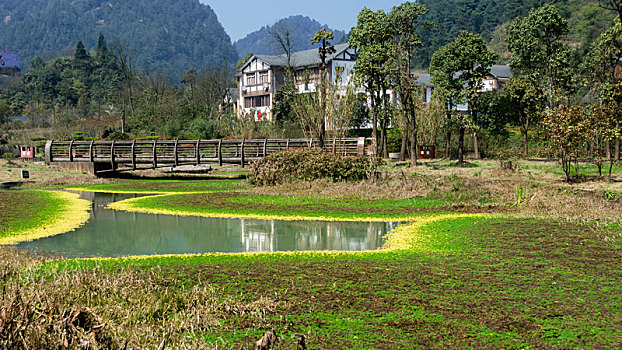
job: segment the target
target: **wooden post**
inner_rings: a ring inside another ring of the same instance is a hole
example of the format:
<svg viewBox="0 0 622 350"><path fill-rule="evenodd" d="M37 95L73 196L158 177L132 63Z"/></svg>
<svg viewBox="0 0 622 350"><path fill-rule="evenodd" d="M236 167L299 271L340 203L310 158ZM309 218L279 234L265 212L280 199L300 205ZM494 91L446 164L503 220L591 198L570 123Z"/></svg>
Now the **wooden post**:
<svg viewBox="0 0 622 350"><path fill-rule="evenodd" d="M69 162L73 162L73 156L72 149L74 142L73 140L72 140L69 145L69 151L68 149L69 157Z"/></svg>
<svg viewBox="0 0 622 350"><path fill-rule="evenodd" d="M115 157L114 151L115 141L112 141L111 148L111 159L110 159L112 167L112 170L116 170Z"/></svg>
<svg viewBox="0 0 622 350"><path fill-rule="evenodd" d="M196 165L199 165L200 163L200 140L197 140L196 143L195 149L196 161Z"/></svg>
<svg viewBox="0 0 622 350"><path fill-rule="evenodd" d="M309 148L312 148L313 146L313 137L311 137L309 141Z"/></svg>
<svg viewBox="0 0 622 350"><path fill-rule="evenodd" d="M263 148L263 157L266 157L267 153L266 155L267 149L267 139L264 139Z"/></svg>
<svg viewBox="0 0 622 350"><path fill-rule="evenodd" d="M244 149L245 139L243 138L241 142L241 167L244 168L245 164Z"/></svg>
<svg viewBox="0 0 622 350"><path fill-rule="evenodd" d="M289 149L290 139L288 138L286 142L286 149Z"/></svg>
<svg viewBox="0 0 622 350"><path fill-rule="evenodd" d="M94 161L94 144L95 140L91 141L89 148L89 158L91 163L95 162Z"/></svg>
<svg viewBox="0 0 622 350"><path fill-rule="evenodd" d="M136 157L135 150L136 140L133 140L132 145L131 151L132 163L132 170L136 170Z"/></svg>
<svg viewBox="0 0 622 350"><path fill-rule="evenodd" d="M219 140L218 145L217 154L218 158L218 162L219 166L222 166L223 162L222 161L222 140Z"/></svg>
<svg viewBox="0 0 622 350"><path fill-rule="evenodd" d="M333 139L332 152L334 154L336 154L336 138Z"/></svg>
<svg viewBox="0 0 622 350"><path fill-rule="evenodd" d="M155 170L157 167L157 161L156 150L157 140L154 140L152 151L152 155L153 167Z"/></svg>
<svg viewBox="0 0 622 350"><path fill-rule="evenodd" d="M174 162L176 168L178 165L178 139L175 140L174 153Z"/></svg>

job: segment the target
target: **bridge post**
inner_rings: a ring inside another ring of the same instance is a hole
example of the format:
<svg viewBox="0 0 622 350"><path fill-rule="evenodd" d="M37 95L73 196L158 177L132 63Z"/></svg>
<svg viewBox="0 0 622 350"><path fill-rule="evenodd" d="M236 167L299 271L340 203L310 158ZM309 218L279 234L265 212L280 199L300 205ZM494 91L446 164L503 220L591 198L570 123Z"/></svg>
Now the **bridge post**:
<svg viewBox="0 0 622 350"><path fill-rule="evenodd" d="M197 140L196 143L195 149L196 161L196 165L199 165L200 163L200 140Z"/></svg>
<svg viewBox="0 0 622 350"><path fill-rule="evenodd" d="M157 167L157 159L156 152L157 140L154 140L152 151L153 169L156 169Z"/></svg>
<svg viewBox="0 0 622 350"><path fill-rule="evenodd" d="M179 140L177 139L175 140L174 153L174 162L176 168L178 165L178 146Z"/></svg>
<svg viewBox="0 0 622 350"><path fill-rule="evenodd" d="M244 168L245 164L244 147L245 141L244 137L241 142L241 167Z"/></svg>
<svg viewBox="0 0 622 350"><path fill-rule="evenodd" d="M94 161L94 152L93 147L94 149L94 142L96 141L92 140L89 146L89 159L92 164Z"/></svg>
<svg viewBox="0 0 622 350"><path fill-rule="evenodd" d="M69 158L69 162L73 162L73 154L72 149L74 142L74 140L72 140L69 145L68 154Z"/></svg>
<svg viewBox="0 0 622 350"><path fill-rule="evenodd" d="M364 156L365 154L365 138L363 137L359 138L358 137L357 146L357 155L360 156Z"/></svg>
<svg viewBox="0 0 622 350"><path fill-rule="evenodd" d="M336 139L335 137L333 139L332 152L335 156L336 152Z"/></svg>
<svg viewBox="0 0 622 350"><path fill-rule="evenodd" d="M263 157L266 157L267 153L266 155L267 149L267 139L264 139L263 148Z"/></svg>
<svg viewBox="0 0 622 350"><path fill-rule="evenodd" d="M133 140L131 150L132 166L132 170L136 170L136 155L135 150L136 140Z"/></svg>
<svg viewBox="0 0 622 350"><path fill-rule="evenodd" d="M219 167L220 165L221 167L223 163L222 158L222 142L221 138L218 142L218 146L217 153Z"/></svg>
<svg viewBox="0 0 622 350"><path fill-rule="evenodd" d="M45 160L46 164L50 164L53 160L52 150L53 140L49 140L46 142L45 149Z"/></svg>
<svg viewBox="0 0 622 350"><path fill-rule="evenodd" d="M115 169L116 171L115 155L114 150L115 142L113 139L111 146L111 156L110 160L113 172Z"/></svg>

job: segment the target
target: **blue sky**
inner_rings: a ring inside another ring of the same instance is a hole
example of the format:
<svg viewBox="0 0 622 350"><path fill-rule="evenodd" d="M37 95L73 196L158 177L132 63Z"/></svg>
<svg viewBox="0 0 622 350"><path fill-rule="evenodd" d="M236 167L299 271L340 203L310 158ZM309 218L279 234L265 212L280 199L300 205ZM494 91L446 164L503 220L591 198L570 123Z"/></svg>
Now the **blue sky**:
<svg viewBox="0 0 622 350"><path fill-rule="evenodd" d="M374 10L381 9L389 12L393 6L401 4L405 0L377 0L373 1L361 0L307 0L303 1L287 0L199 0L211 7L216 13L220 21L233 41L239 40L248 34L266 25L271 25L282 18L300 14L314 19L335 29L347 30L355 26L358 14L364 6Z"/></svg>

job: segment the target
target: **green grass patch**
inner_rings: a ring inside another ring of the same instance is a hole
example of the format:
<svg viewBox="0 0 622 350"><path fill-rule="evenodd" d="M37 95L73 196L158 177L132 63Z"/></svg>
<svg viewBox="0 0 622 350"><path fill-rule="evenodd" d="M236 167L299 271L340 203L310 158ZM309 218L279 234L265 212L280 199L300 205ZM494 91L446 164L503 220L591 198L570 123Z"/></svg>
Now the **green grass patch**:
<svg viewBox="0 0 622 350"><path fill-rule="evenodd" d="M44 225L54 219L61 209L64 203L64 199L56 197L53 193L44 191L23 191L0 191L0 238L4 238L17 235L21 232L30 230Z"/></svg>
<svg viewBox="0 0 622 350"><path fill-rule="evenodd" d="M447 202L440 199L419 198L403 199L383 199L365 200L277 196L258 196L246 193L194 193L190 194L178 194L166 196L146 197L129 201L130 205L126 207L122 201L117 208L150 212L169 211L182 213L186 215L229 216L248 216L289 218L293 219L318 218L329 220L402 220L426 213L446 212L450 210Z"/></svg>
<svg viewBox="0 0 622 350"><path fill-rule="evenodd" d="M250 186L246 181L240 180L124 180L114 183L106 184L88 185L69 188L86 191L107 192L140 193L169 193L229 191L248 189Z"/></svg>

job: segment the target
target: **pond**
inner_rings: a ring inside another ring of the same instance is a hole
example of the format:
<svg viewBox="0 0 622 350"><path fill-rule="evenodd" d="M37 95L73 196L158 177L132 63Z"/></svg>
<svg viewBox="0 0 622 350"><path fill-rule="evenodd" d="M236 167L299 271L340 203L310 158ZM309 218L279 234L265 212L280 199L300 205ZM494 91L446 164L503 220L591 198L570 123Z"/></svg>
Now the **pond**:
<svg viewBox="0 0 622 350"><path fill-rule="evenodd" d="M340 222L288 221L192 217L132 213L107 209L108 203L141 196L136 194L117 194L80 192L82 198L92 201L92 211L90 220L82 227L74 231L55 236L18 244L16 248L36 251L40 254L70 258L89 257L114 257L140 255L173 254L195 254L217 252L229 253L291 251L328 250L359 251L376 249L382 246L384 236L399 224L397 223Z"/></svg>

